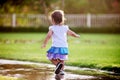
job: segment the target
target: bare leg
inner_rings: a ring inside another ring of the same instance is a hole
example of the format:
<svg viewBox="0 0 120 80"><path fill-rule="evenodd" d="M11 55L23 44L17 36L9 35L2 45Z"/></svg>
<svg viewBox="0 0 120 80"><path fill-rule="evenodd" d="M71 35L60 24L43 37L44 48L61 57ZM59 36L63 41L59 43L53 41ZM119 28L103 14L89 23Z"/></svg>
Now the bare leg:
<svg viewBox="0 0 120 80"><path fill-rule="evenodd" d="M58 60L56 59L52 59L51 62L55 65L59 64L58 63Z"/></svg>
<svg viewBox="0 0 120 80"><path fill-rule="evenodd" d="M52 59L51 62L55 65L57 65L60 61L63 65L62 70L64 70L64 60L56 59Z"/></svg>
<svg viewBox="0 0 120 80"><path fill-rule="evenodd" d="M64 62L65 64L64 60L59 60L59 63L60 61L63 65L62 70L64 70Z"/></svg>

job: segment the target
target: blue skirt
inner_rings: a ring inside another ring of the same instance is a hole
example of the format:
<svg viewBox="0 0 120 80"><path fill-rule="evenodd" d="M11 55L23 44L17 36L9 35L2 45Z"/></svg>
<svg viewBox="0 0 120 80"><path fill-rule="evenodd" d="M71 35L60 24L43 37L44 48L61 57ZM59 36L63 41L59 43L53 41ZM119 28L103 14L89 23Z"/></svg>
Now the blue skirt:
<svg viewBox="0 0 120 80"><path fill-rule="evenodd" d="M68 48L64 47L52 47L47 51L48 54L47 55L48 59L51 59L49 60L54 59L67 60L68 58Z"/></svg>

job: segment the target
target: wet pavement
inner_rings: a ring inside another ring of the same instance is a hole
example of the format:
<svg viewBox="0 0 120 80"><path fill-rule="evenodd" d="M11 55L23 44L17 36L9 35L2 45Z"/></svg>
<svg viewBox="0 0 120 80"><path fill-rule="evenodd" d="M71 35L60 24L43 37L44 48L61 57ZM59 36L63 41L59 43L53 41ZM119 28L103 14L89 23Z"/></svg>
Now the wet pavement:
<svg viewBox="0 0 120 80"><path fill-rule="evenodd" d="M8 60L0 59L0 75L14 77L19 78L25 80L114 80L106 77L91 76L89 75L83 75L75 74L68 72L65 73L65 75L58 75L60 74L56 75L54 74L54 70L55 66L50 64L38 63L30 62L22 61ZM86 70L89 68L80 68L76 67L66 66L66 69L70 70L73 69L71 70L76 70L81 69ZM118 78L119 79L115 78L115 79L120 80L119 75ZM101 70L99 71L104 72L106 71L102 71ZM95 70L97 69L92 69ZM111 73L110 71L109 73Z"/></svg>

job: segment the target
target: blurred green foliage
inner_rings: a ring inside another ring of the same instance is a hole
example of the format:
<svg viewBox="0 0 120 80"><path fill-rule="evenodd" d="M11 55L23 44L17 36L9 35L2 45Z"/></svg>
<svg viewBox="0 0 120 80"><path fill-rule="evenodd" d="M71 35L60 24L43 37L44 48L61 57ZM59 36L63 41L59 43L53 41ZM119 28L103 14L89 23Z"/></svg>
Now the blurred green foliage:
<svg viewBox="0 0 120 80"><path fill-rule="evenodd" d="M112 33L116 34L120 33L120 27L90 27L92 28L84 27L70 27L71 29L72 30L78 33ZM10 27L12 26L5 27L1 27L0 25L0 32L48 32L48 26L43 26L35 27L34 26L32 27L27 26L29 27L18 27L20 26L16 27Z"/></svg>
<svg viewBox="0 0 120 80"><path fill-rule="evenodd" d="M96 13L94 14L101 13L114 13L119 14L120 12L120 0L0 0L0 13L25 13L23 14L32 13L36 14L40 13L43 14L47 14L48 12L53 10L56 9L64 9L65 12L70 14L77 13L75 14L86 13Z"/></svg>

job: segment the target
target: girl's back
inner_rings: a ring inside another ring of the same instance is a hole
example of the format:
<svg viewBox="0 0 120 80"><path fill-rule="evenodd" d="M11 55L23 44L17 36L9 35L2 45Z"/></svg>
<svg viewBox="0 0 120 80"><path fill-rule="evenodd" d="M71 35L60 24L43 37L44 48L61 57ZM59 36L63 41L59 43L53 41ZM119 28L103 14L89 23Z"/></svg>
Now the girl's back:
<svg viewBox="0 0 120 80"><path fill-rule="evenodd" d="M67 38L67 33L68 29L69 29L67 25L52 25L54 26L50 26L49 29L51 29L53 31L52 40L52 46L57 47L68 47Z"/></svg>

